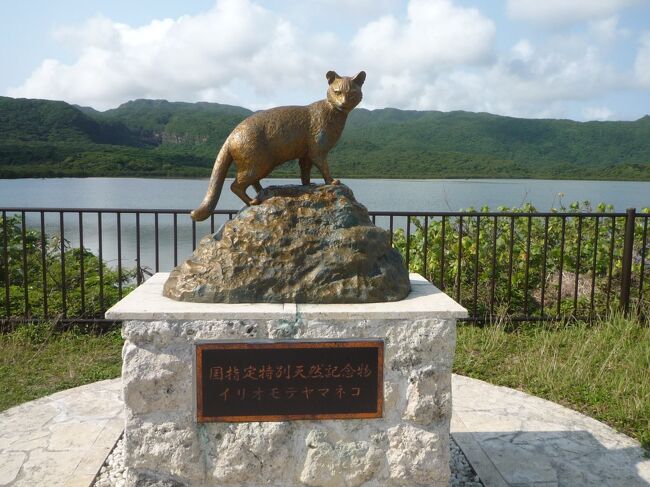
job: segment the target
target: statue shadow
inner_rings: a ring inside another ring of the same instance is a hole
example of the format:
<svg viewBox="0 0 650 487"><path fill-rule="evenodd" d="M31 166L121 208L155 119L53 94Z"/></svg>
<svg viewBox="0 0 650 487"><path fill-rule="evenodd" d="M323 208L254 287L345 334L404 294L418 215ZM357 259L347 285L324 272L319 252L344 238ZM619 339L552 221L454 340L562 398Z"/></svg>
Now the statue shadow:
<svg viewBox="0 0 650 487"><path fill-rule="evenodd" d="M486 486L539 487L567 486L574 487L590 486L615 487L650 487L650 459L644 448L630 446L630 442L609 438L606 445L586 430L569 431L522 431L486 432L454 431L452 436L463 451L474 469Z"/></svg>

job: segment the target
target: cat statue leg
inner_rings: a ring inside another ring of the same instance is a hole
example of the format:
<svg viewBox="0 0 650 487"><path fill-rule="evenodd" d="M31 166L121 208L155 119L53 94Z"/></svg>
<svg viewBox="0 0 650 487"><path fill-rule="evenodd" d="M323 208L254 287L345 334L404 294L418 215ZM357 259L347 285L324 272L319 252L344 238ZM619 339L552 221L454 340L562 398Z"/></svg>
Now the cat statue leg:
<svg viewBox="0 0 650 487"><path fill-rule="evenodd" d="M263 188L259 181L255 181L254 183L253 181L253 186L255 189L258 195L262 190L263 192ZM250 201L250 205L256 205L260 204L260 200L256 197L254 198Z"/></svg>
<svg viewBox="0 0 650 487"><path fill-rule="evenodd" d="M301 176L301 181L303 185L310 185L310 175L312 166L312 162L308 157L304 157L299 159L299 163Z"/></svg>
<svg viewBox="0 0 650 487"><path fill-rule="evenodd" d="M332 178L330 174L329 167L327 159L323 158L319 160L314 158L313 162L315 166L319 168L326 184L336 185L340 184L340 180Z"/></svg>
<svg viewBox="0 0 650 487"><path fill-rule="evenodd" d="M237 175L235 181L231 185L231 191L235 194L248 206L260 203L256 200L255 204L253 201L246 193L247 188L253 184L258 181L252 178L247 174L241 173Z"/></svg>

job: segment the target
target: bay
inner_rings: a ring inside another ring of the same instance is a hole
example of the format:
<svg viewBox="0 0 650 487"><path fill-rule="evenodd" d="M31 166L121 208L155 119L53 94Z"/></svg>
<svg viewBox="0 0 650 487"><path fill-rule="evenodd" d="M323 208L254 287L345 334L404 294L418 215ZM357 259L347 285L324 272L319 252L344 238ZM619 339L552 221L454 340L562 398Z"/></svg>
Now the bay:
<svg viewBox="0 0 650 487"><path fill-rule="evenodd" d="M447 179L424 180L357 179L343 179L344 183L350 186L358 200L371 210L402 211L454 211L471 207L479 208L485 205L495 209L499 206L518 206L529 201L541 211L572 202L589 200L593 205L601 202L613 204L618 212L630 207L640 208L650 206L650 182L551 180L517 179L510 180L488 179L459 180ZM45 179L22 179L0 180L0 207L22 207L151 208L193 209L201 200L207 187L207 180L199 179L94 178L49 178ZM239 209L242 202L229 191L231 180L226 180L218 209ZM263 181L264 185L298 183L297 179L269 179Z"/></svg>
<svg viewBox="0 0 650 487"><path fill-rule="evenodd" d="M520 206L528 201L541 211L578 201L590 201L594 206L601 202L612 204L617 212L632 207L639 209L650 206L650 182L543 180L446 180L343 179L353 191L357 199L373 211L450 211L487 206L494 210L501 206ZM55 208L192 209L200 203L207 187L207 180L198 179L92 178L0 179L0 208ZM159 220L159 253L155 251L154 215L141 215L139 223L140 253L139 258L140 266L153 270L168 270L191 254L195 242L211 231L209 222L198 223L194 234L188 215L179 215L177 219L177 249L174 253L174 228L172 215L160 215ZM103 258L113 267L117 267L118 259L124 267L134 267L138 259L137 245L138 237L136 215L125 213L120 218L121 244L117 245L117 218L115 214L103 214L102 219ZM97 253L99 246L98 213L84 212L82 225L84 246ZM66 212L64 216L64 238L77 247L81 237L78 212ZM239 210L243 203L229 191L231 180L226 180L218 209ZM61 234L59 213L47 213L45 219L46 233L53 235ZM39 229L40 214L27 212L26 220L29 227ZM270 178L263 181L265 186L276 184L298 184L299 180ZM395 228L405 226L405 219L394 219ZM388 219L378 218L377 224L388 228ZM216 227L225 221L224 217L215 218Z"/></svg>

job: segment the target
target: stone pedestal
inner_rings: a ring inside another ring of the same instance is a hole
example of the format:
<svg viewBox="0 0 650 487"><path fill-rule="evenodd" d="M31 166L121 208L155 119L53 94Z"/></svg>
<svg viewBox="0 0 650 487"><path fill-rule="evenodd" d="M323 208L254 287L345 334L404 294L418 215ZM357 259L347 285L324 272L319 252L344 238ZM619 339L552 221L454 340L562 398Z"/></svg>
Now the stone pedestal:
<svg viewBox="0 0 650 487"><path fill-rule="evenodd" d="M124 320L123 382L126 413L125 460L128 471L128 485L136 486L341 487L436 486L447 487L449 479L449 428L451 413L451 370L455 346L456 318L466 316L466 310L418 275L411 274L411 292L404 301L366 304L210 304L178 302L162 296L162 287L168 275L160 272L108 311L107 318ZM198 340L313 339L337 339L342 338L380 338L384 340L384 418L372 419L235 423L197 423L193 357Z"/></svg>

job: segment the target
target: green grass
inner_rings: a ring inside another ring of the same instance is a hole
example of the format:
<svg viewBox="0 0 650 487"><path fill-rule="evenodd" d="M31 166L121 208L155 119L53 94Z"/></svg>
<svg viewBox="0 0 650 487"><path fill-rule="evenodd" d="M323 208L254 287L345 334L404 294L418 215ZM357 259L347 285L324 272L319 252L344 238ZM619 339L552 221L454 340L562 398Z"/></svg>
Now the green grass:
<svg viewBox="0 0 650 487"><path fill-rule="evenodd" d="M650 325L614 316L610 320L597 322L591 325L584 323L554 324L530 324L517 327L499 324L482 328L469 325L459 326L457 351L454 367L455 372L492 383L518 389L563 405L595 418L640 441L646 450L650 450Z"/></svg>
<svg viewBox="0 0 650 487"><path fill-rule="evenodd" d="M646 449L650 449L650 325L616 317L590 325L582 323L509 326L501 323L481 328L469 325L459 326L455 372L497 384L515 388L559 403L602 421L640 441ZM71 387L120 376L122 340L118 329L102 334L79 330L59 332L51 325L32 325L21 326L11 332L0 335L0 410Z"/></svg>
<svg viewBox="0 0 650 487"><path fill-rule="evenodd" d="M27 324L20 326L11 332L0 334L0 411L24 402L48 395L57 391L101 380L119 376L121 369L121 356L122 340L119 329L102 334L79 330L57 331L50 324Z"/></svg>

